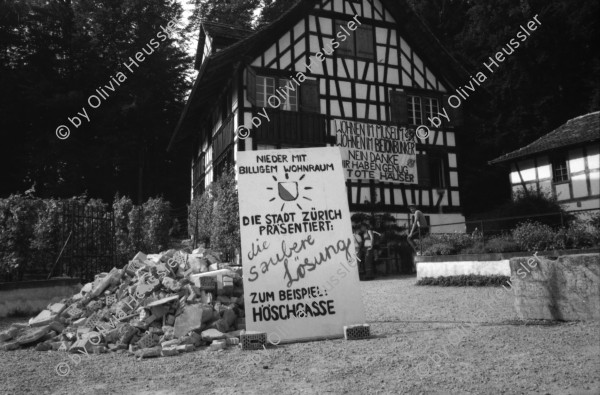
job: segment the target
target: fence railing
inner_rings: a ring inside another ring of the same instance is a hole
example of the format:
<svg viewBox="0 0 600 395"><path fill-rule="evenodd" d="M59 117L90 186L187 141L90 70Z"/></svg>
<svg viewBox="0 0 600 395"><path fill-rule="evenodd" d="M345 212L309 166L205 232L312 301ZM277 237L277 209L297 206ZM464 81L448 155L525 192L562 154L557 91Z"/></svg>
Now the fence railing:
<svg viewBox="0 0 600 395"><path fill-rule="evenodd" d="M460 225L466 225L467 232L471 232L476 228L483 232L484 230L491 231L505 231L510 229L503 225L503 228L499 228L496 224L501 223L516 223L523 222L527 220L531 220L547 218L552 218L552 221L539 221L551 225L559 225L563 226L569 221L575 218L577 214L586 213L598 212L600 209L582 209L566 212L562 212L535 214L530 214L519 216L502 217L481 219L474 219L467 221L430 225L430 228Z"/></svg>

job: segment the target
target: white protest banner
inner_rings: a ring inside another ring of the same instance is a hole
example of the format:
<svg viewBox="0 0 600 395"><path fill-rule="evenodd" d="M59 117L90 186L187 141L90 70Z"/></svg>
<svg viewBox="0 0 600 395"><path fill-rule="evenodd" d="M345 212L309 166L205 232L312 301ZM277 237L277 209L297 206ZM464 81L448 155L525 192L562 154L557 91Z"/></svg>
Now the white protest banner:
<svg viewBox="0 0 600 395"><path fill-rule="evenodd" d="M339 147L238 152L237 163L245 310L247 330L266 332L269 340L274 343L343 336L343 326L365 323L365 316L361 296L349 210Z"/></svg>
<svg viewBox="0 0 600 395"><path fill-rule="evenodd" d="M364 123L352 121L334 119L330 122L332 130L336 132L336 145L342 149L342 161L346 179L375 180L385 182L412 184L418 184L416 160L416 146L414 130L401 127Z"/></svg>

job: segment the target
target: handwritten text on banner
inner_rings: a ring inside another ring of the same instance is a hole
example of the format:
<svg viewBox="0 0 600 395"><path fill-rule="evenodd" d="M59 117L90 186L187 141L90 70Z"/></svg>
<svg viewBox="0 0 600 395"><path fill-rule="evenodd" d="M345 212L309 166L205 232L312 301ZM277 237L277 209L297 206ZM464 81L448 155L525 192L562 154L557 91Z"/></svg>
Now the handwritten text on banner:
<svg viewBox="0 0 600 395"><path fill-rule="evenodd" d="M283 341L292 341L343 336L343 325L364 324L365 318L361 297L346 190L339 147L239 152L237 160L242 254L246 324L248 330L267 332L270 341L273 333Z"/></svg>
<svg viewBox="0 0 600 395"><path fill-rule="evenodd" d="M373 180L409 184L418 184L417 174L415 134L413 130L394 126L381 125L334 119L331 125L332 129L336 134L336 145L341 148L344 173L347 179Z"/></svg>

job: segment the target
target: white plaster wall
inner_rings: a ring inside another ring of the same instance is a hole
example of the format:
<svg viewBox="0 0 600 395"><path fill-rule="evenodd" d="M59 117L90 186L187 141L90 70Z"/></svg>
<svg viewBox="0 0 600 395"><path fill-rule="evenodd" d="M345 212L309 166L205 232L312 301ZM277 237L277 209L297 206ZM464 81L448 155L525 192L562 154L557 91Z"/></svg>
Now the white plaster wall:
<svg viewBox="0 0 600 395"><path fill-rule="evenodd" d="M469 275L497 275L510 276L511 274L509 259L494 261L473 261L451 262L417 262L417 278L430 277Z"/></svg>
<svg viewBox="0 0 600 395"><path fill-rule="evenodd" d="M452 233L457 232L462 233L466 232L466 225L464 224L465 218L462 214L426 214L430 216L430 225L441 225L443 226L435 226L431 228L431 233ZM452 223L459 223L461 224L447 225L443 224L450 224Z"/></svg>
<svg viewBox="0 0 600 395"><path fill-rule="evenodd" d="M554 184L556 191L558 200L561 201L577 198L584 198L589 196L587 186L586 175L581 173L586 170L586 160L587 162L587 167L590 171L591 193L592 196L600 194L600 158L599 147L590 145L587 149L587 156L584 156L583 150L580 148L569 150L567 156L570 180L572 187L572 194L568 183L562 183ZM552 170L549 157L546 155L537 157L537 180L540 180L540 188L546 191L552 191ZM531 182L536 181L535 171L536 171L533 160L526 160L518 162L524 182ZM522 189L521 180L514 164L511 167L510 179L512 184L513 192ZM595 205L598 199L594 199L582 202L582 206L578 206L574 203L569 205L569 209L598 208Z"/></svg>

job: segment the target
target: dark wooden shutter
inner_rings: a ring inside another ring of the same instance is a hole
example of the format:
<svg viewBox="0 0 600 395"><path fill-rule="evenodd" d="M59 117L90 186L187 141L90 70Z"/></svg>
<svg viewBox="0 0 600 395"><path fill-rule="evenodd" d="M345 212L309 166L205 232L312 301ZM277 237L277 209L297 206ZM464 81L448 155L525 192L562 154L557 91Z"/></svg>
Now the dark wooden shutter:
<svg viewBox="0 0 600 395"><path fill-rule="evenodd" d="M346 40L342 41L336 37L336 40L340 43L340 47L335 51L342 55L354 56L354 34L349 35L351 36L346 36ZM348 22L340 21L336 21L336 27L339 31L341 25L346 28ZM349 32L352 33L354 32Z"/></svg>
<svg viewBox="0 0 600 395"><path fill-rule="evenodd" d="M300 110L306 112L320 112L319 80L306 80L301 84L300 95Z"/></svg>
<svg viewBox="0 0 600 395"><path fill-rule="evenodd" d="M247 72L247 76L246 80L247 88L246 93L247 91L247 96L246 96L248 100L251 104L256 105L257 102L256 97L256 87L257 89L256 80L256 74L252 68L252 67L249 66L246 68Z"/></svg>
<svg viewBox="0 0 600 395"><path fill-rule="evenodd" d="M453 126L455 127L462 126L463 122L462 106L455 108L451 107L448 102L449 95L443 95L442 101L442 105L451 121L447 122L442 116L442 123L443 127Z"/></svg>
<svg viewBox="0 0 600 395"><path fill-rule="evenodd" d="M445 113L450 117L450 121L447 121L444 117L440 116L439 117L442 122L442 128L446 128L450 126L453 126L454 119L453 118L453 110L448 103L448 101L449 95L443 95L441 104L440 112L443 114L445 109ZM434 115L437 116L439 115Z"/></svg>
<svg viewBox="0 0 600 395"><path fill-rule="evenodd" d="M429 159L427 155L421 154L417 154L417 169L418 185L422 187L430 187L431 183L430 171L429 166Z"/></svg>
<svg viewBox="0 0 600 395"><path fill-rule="evenodd" d="M356 32L356 40L357 56L361 57L372 58L374 57L374 51L373 32L371 28L367 27L359 27Z"/></svg>
<svg viewBox="0 0 600 395"><path fill-rule="evenodd" d="M390 91L390 118L391 122L400 125L408 125L408 115L407 96L404 91Z"/></svg>
<svg viewBox="0 0 600 395"><path fill-rule="evenodd" d="M459 108L452 108L451 114L452 113L451 117L453 117L454 121L454 126L459 127L463 125L463 115L462 106L457 107Z"/></svg>

